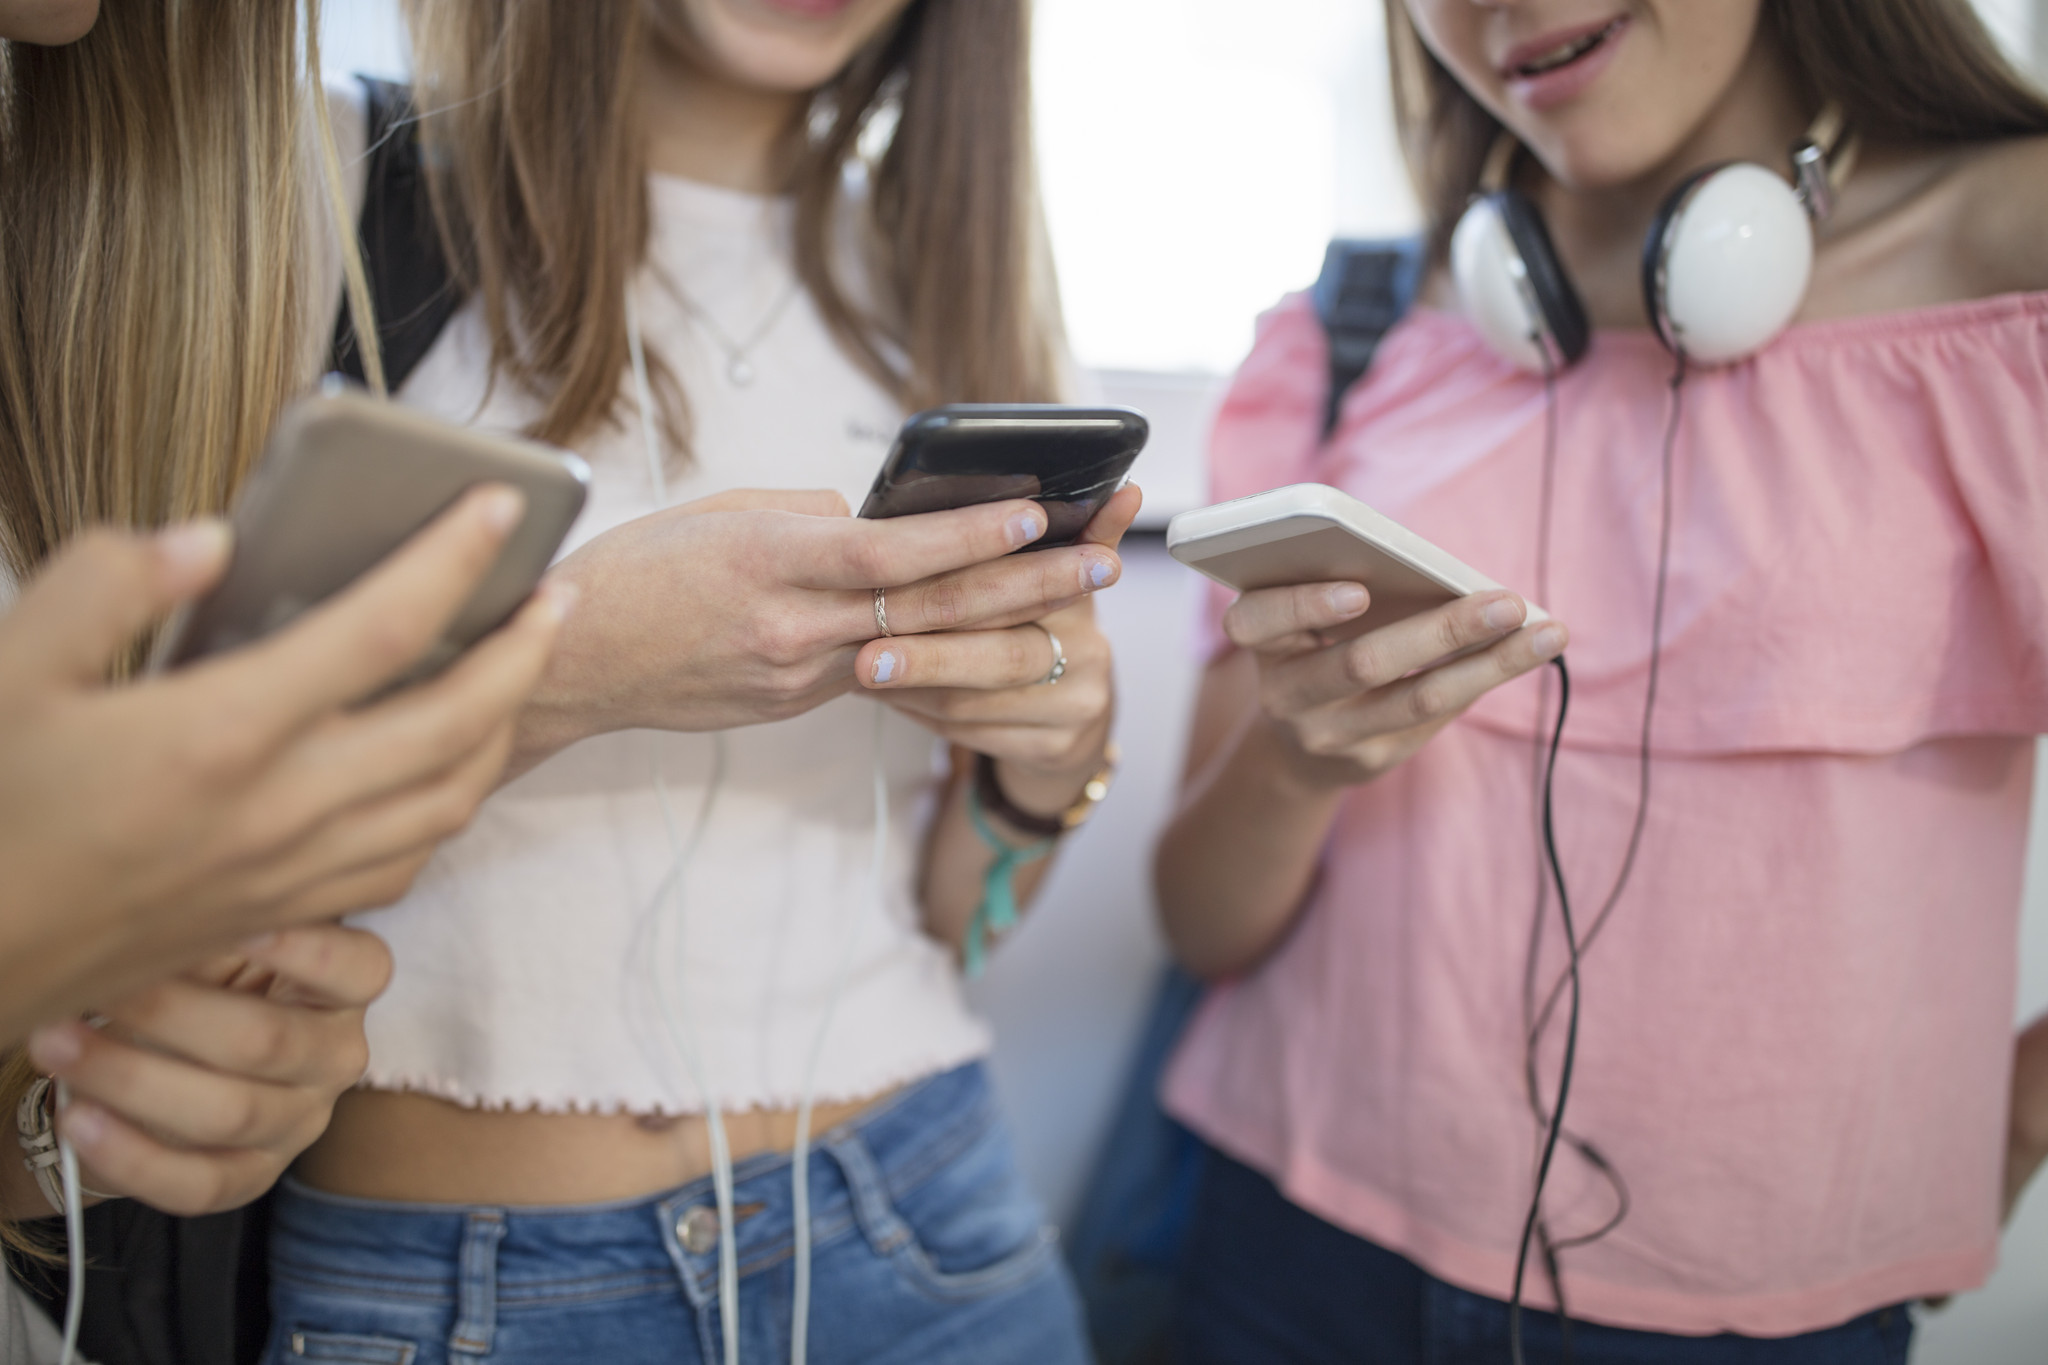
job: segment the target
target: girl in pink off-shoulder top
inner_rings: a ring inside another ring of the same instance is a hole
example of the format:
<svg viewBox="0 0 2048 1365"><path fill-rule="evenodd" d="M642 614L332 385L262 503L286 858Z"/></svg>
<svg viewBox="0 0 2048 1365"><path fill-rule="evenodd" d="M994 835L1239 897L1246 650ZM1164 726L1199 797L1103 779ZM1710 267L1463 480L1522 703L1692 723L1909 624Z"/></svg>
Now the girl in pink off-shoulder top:
<svg viewBox="0 0 2048 1365"><path fill-rule="evenodd" d="M1672 456L1673 521L1646 824L1632 877L1584 960L1584 1016L1568 1128L1612 1168L1565 1144L1542 1203L1570 1327L1544 1312L1526 1326L1530 1361L1903 1361L1913 1300L1974 1287L1993 1264L2001 1210L2047 1150L2048 1028L2012 1040L2017 915L2037 734L2048 730L2048 293L2048 253L2034 231L2048 200L2047 112L1952 9L1929 3L1628 5L1587 28L1583 6L1416 0L1393 15L1397 62L1419 63L1444 137L1462 116L1479 151L1503 125L1526 147L1520 184L1540 206L1597 328L1588 354L1559 377L1547 608L1563 625L1528 627L1512 594L1485 594L1348 643L1316 635L1364 609L1357 589L1321 584L1215 599L1184 803L1159 847L1161 913L1181 961L1217 983L1169 1069L1165 1102L1212 1147L1185 1260L1181 1325L1187 1360L1506 1361L1507 1308L1541 1132L1524 1079L1526 975L1540 998L1565 970L1554 902L1529 964L1540 874L1533 765L1547 714L1536 674L1569 643L1574 692L1554 786L1562 869L1586 926L1625 859L1635 813L1674 358L1643 324L1637 253L1656 202L1693 169L1736 157L1775 166L1825 97L1840 98L1862 143L1795 325L1748 359L1687 375ZM1487 347L1438 268L1323 436L1327 343L1306 298L1270 312L1217 420L1212 449L1216 499L1308 480L1339 486L1505 584L1537 583L1546 386ZM1872 36L1872 72L1801 57L1853 14ZM1932 50L1917 116L1869 95L1900 79L1903 35ZM1555 1094L1565 1030L1549 1028L1537 1051L1542 1093ZM1473 182L1433 199L1439 243ZM1550 1278L1530 1272L1530 1302L1556 1307ZM1489 647L1436 668L1446 640Z"/></svg>

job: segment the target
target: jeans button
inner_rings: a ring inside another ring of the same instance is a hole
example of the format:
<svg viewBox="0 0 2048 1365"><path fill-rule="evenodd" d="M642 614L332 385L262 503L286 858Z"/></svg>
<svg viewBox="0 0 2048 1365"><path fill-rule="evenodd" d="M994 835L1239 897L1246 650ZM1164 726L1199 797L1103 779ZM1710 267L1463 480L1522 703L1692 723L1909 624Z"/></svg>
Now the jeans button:
<svg viewBox="0 0 2048 1365"><path fill-rule="evenodd" d="M697 1205L686 1211L676 1222L676 1235L685 1250L693 1255L703 1255L713 1250L718 1244L720 1232L718 1215L713 1207L708 1205Z"/></svg>

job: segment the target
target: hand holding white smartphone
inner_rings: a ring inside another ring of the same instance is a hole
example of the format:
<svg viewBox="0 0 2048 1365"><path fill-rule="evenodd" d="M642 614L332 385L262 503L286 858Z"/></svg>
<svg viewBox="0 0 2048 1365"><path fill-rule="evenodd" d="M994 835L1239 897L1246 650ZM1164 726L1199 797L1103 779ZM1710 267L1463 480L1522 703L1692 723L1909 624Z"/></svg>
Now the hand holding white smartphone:
<svg viewBox="0 0 2048 1365"><path fill-rule="evenodd" d="M1357 582L1367 588L1371 601L1365 614L1330 636L1340 638L1369 632L1474 593L1502 589L1502 585L1342 491L1320 484L1297 484L1182 513L1172 518L1167 531L1168 550L1178 561L1239 592L1317 582ZM1541 607L1525 599L1528 625L1551 619Z"/></svg>
<svg viewBox="0 0 2048 1365"><path fill-rule="evenodd" d="M207 596L173 614L149 665L157 672L267 636L343 589L407 541L474 485L490 482L508 483L526 495L526 512L490 571L432 649L394 685L417 682L436 673L509 617L535 588L584 503L590 473L580 458L542 445L462 428L353 392L331 392L299 400L281 415L262 461L235 502L233 556L223 580Z"/></svg>

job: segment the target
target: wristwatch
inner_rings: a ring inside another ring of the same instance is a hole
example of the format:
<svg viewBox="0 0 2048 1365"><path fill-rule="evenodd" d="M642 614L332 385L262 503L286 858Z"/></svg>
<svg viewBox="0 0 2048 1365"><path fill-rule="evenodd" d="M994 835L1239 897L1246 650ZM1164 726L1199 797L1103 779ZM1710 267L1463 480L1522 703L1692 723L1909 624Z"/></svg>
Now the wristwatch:
<svg viewBox="0 0 2048 1365"><path fill-rule="evenodd" d="M977 754L973 776L975 794L983 809L1016 831L1040 839L1056 838L1079 827L1089 819L1098 805L1106 798L1113 782L1118 755L1114 744L1107 747L1103 767L1087 781L1077 799L1063 811L1051 816L1040 815L1022 810L1004 792L998 778L996 761L987 754Z"/></svg>

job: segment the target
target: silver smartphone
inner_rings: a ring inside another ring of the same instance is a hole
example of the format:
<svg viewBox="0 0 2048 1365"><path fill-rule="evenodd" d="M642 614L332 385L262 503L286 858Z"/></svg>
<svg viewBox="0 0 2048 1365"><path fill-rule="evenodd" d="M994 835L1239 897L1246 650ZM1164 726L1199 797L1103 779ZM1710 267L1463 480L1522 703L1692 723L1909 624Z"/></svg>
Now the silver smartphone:
<svg viewBox="0 0 2048 1365"><path fill-rule="evenodd" d="M477 484L497 481L522 490L527 507L496 562L433 648L394 685L418 681L437 672L508 618L533 591L585 502L590 471L576 456L538 444L457 427L358 393L331 390L296 402L280 418L261 461L238 496L231 517L234 534L231 562L221 582L204 597L180 610L166 626L149 665L154 672L242 645L281 629L365 574Z"/></svg>
<svg viewBox="0 0 2048 1365"><path fill-rule="evenodd" d="M1180 562L1237 591L1322 582L1358 582L1366 587L1372 599L1365 615L1328 635L1336 639L1376 629L1474 593L1503 586L1358 500L1323 484L1298 484L1179 514L1170 521L1167 534L1168 551ZM1540 606L1526 601L1528 625L1550 619Z"/></svg>

